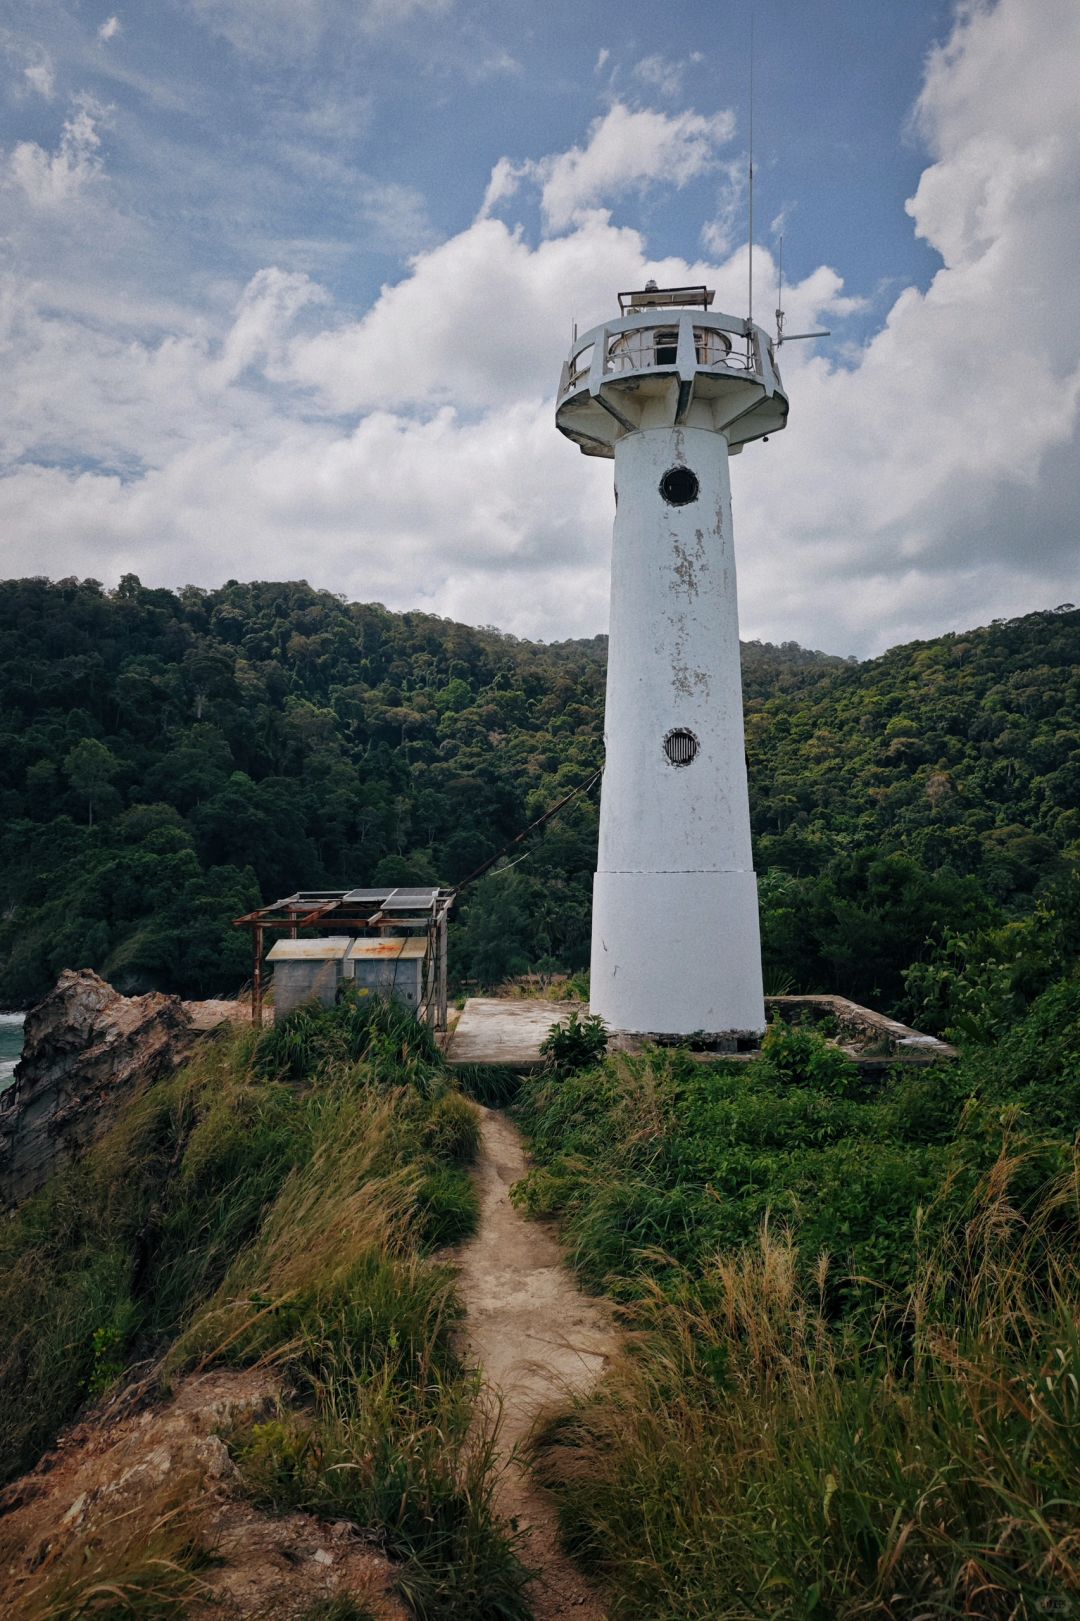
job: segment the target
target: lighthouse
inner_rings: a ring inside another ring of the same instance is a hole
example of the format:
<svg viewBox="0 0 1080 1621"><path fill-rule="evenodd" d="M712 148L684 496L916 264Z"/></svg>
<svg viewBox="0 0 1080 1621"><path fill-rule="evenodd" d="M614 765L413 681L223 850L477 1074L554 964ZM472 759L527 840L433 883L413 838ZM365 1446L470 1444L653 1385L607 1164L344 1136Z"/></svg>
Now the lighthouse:
<svg viewBox="0 0 1080 1621"><path fill-rule="evenodd" d="M594 879L591 960L591 1007L614 1031L660 1037L703 1036L723 1049L751 1042L765 1029L756 882L752 860L745 758L729 458L784 426L788 408L769 335L750 320L712 312L714 292L702 286L659 289L653 284L619 295L620 316L575 338L561 377L556 426L586 454L614 459L615 497L603 779L597 872Z"/></svg>

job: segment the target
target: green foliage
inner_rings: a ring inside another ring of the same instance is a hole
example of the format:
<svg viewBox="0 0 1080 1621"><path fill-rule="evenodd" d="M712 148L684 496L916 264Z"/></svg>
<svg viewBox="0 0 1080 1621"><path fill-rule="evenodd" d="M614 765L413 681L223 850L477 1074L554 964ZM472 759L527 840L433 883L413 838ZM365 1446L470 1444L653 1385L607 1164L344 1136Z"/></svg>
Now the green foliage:
<svg viewBox="0 0 1080 1621"><path fill-rule="evenodd" d="M589 1014L583 1015L575 1009L565 1020L553 1025L540 1045L539 1051L549 1069L558 1074L572 1074L595 1065L607 1049L608 1035L606 1025L598 1015Z"/></svg>
<svg viewBox="0 0 1080 1621"><path fill-rule="evenodd" d="M127 992L155 987L201 996L236 987L250 971L246 942L230 918L297 888L371 882L459 882L601 763L605 639L539 645L421 615L350 603L301 583L228 584L217 591L145 589L133 575L113 594L93 582L24 580L0 584L0 861L7 885L0 932L0 1005L24 1007L44 994L62 966L92 966ZM905 1006L905 974L932 959L948 929L967 937L1023 919L1077 860L1080 735L1076 613L1046 613L898 649L865 664L754 642L742 648L748 758L767 981L776 988L837 991L885 1008ZM525 969L581 971L587 962L597 811L594 795L579 798L510 864L466 890L452 928L452 961L460 976L491 985Z"/></svg>
<svg viewBox="0 0 1080 1621"><path fill-rule="evenodd" d="M479 1145L480 1135L479 1121L476 1111L459 1092L447 1092L435 1101L429 1113L423 1134L424 1148L437 1159L460 1165L469 1165L475 1160Z"/></svg>
<svg viewBox="0 0 1080 1621"><path fill-rule="evenodd" d="M969 1049L959 1063L906 1070L871 1085L813 1029L772 1025L758 1060L707 1064L673 1050L610 1058L584 1074L526 1080L519 1107L536 1164L512 1195L530 1214L556 1215L582 1277L621 1300L630 1332L625 1352L597 1387L549 1417L537 1440L537 1470L556 1496L565 1545L610 1585L612 1618L712 1621L722 1593L724 1616L812 1621L886 1613L1032 1621L1065 1595L1080 1592L1072 1509L1080 1466L1078 1443L1080 1173L1074 1136L1080 1112L1080 977L1072 974L1043 992L1001 1040Z"/></svg>
<svg viewBox="0 0 1080 1621"><path fill-rule="evenodd" d="M1080 873L1073 872L1053 882L1039 898L1030 917L967 935L946 926L940 944L928 961L913 964L904 979L912 1017L923 1027L963 1043L983 1043L1005 1034L1047 984L1067 973L1080 958Z"/></svg>
<svg viewBox="0 0 1080 1621"><path fill-rule="evenodd" d="M1025 1225L1010 1215L1008 1166L1001 1162L965 1206L966 1232L919 1248L910 1284L866 1338L835 1324L820 1310L828 1262L804 1280L791 1237L765 1230L755 1242L646 1297L631 1313L632 1347L597 1388L548 1421L537 1442L539 1476L555 1493L566 1544L610 1584L613 1619L647 1615L661 1621L712 1621L718 1613L747 1621L850 1621L869 1614L1032 1621L1080 1589L1072 1510L1080 1455L1077 1448L1076 1177L1043 1190ZM1068 1240L1056 1236L1049 1276L1044 1263L1049 1236L1065 1221ZM902 1339L888 1329L897 1320L910 1326Z"/></svg>
<svg viewBox="0 0 1080 1621"><path fill-rule="evenodd" d="M433 1621L527 1621L526 1573L492 1503L497 1463L490 1423L477 1409L478 1380L460 1364L453 1340L461 1314L450 1268L426 1259L427 1251L470 1234L477 1206L467 1169L479 1142L475 1107L457 1091L426 1029L394 1002L348 997L332 1010L305 1010L274 1032L232 1031L208 1043L184 1070L139 1098L113 1130L0 1230L0 1310L7 1330L0 1354L0 1424L5 1478L30 1465L82 1401L111 1387L135 1358L159 1356L163 1379L173 1381L192 1365L262 1363L278 1368L297 1400L272 1419L244 1426L230 1438L244 1482L260 1503L349 1520L379 1535L400 1566L399 1585L413 1613ZM178 1614L200 1556L188 1522L155 1565L126 1546L97 1546L87 1558L97 1586L64 1574L63 1594L102 1593L110 1581L132 1614Z"/></svg>
<svg viewBox="0 0 1080 1621"><path fill-rule="evenodd" d="M852 1095L857 1088L858 1072L853 1062L824 1039L823 1033L804 1025L788 1025L777 1017L771 1024L762 1042L763 1060L758 1073L764 1072L770 1080L784 1085L799 1086L818 1092L842 1097Z"/></svg>
<svg viewBox="0 0 1080 1621"><path fill-rule="evenodd" d="M575 1264L588 1283L630 1298L680 1268L699 1269L711 1253L752 1242L763 1219L791 1221L802 1265L811 1273L823 1249L836 1259L828 1287L829 1312L874 1314L883 1286L901 1289L911 1284L919 1231L942 1227L1006 1144L1023 1164L1013 1177L1015 1193L1033 1199L1040 1184L1058 1174L1080 1110L1080 980L1072 978L1045 992L1018 1026L994 1048L972 1050L962 1063L895 1071L889 1080L864 1087L853 1064L812 1029L773 1024L756 1061L703 1063L678 1050L654 1050L641 1057L615 1056L592 1070L556 1079L542 1075L525 1080L518 1108L536 1165L514 1192L518 1204L539 1214L559 1214Z"/></svg>
<svg viewBox="0 0 1080 1621"><path fill-rule="evenodd" d="M298 887L458 881L492 855L544 806L595 771L600 756L604 642L534 645L419 614L395 615L298 584L229 584L215 592L147 590L133 575L114 593L92 582L24 580L0 583L0 858L6 884L0 935L0 1006L27 1006L44 994L62 966L92 966L128 993L154 987L200 996L234 988L250 973L249 942L229 925L232 918ZM581 799L529 856L530 866L501 878L509 908L503 935L484 939L487 904L462 910L454 956L462 974L496 978L549 957L577 968L585 963L597 807Z"/></svg>
<svg viewBox="0 0 1080 1621"><path fill-rule="evenodd" d="M518 1095L521 1083L520 1071L497 1065L464 1065L457 1067L455 1072L458 1083L465 1095L489 1108L504 1108L513 1103Z"/></svg>

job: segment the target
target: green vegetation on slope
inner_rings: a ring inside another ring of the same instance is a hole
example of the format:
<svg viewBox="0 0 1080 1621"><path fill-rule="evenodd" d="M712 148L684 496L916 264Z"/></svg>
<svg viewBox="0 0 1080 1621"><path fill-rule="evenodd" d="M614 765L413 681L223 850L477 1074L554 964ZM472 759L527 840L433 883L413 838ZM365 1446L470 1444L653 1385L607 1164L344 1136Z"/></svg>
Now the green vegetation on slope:
<svg viewBox="0 0 1080 1621"><path fill-rule="evenodd" d="M556 1215L582 1278L620 1298L633 1333L628 1351L593 1393L551 1418L537 1448L540 1476L556 1491L566 1544L612 1584L614 1617L650 1616L651 1621L841 1621L861 1615L1032 1619L1080 1587L1074 1508L1080 1487L1080 1290L1080 1170L1074 1134L1080 1115L1080 982L1073 976L1042 992L1025 1018L994 1046L970 1048L962 1060L864 1087L852 1065L811 1031L774 1027L756 1063L701 1065L681 1051L615 1058L570 1077L526 1080L519 1105L537 1164L514 1195L527 1208Z"/></svg>
<svg viewBox="0 0 1080 1621"><path fill-rule="evenodd" d="M447 1074L427 1031L393 1004L349 1000L330 1011L301 1010L272 1033L234 1032L209 1041L184 1071L148 1090L79 1165L58 1175L0 1233L0 1313L6 1328L0 1355L0 1466L7 1479L31 1465L85 1399L111 1387L135 1358L156 1357L168 1381L194 1366L267 1364L280 1370L296 1398L275 1417L228 1437L248 1488L261 1503L301 1507L381 1533L387 1551L401 1562L399 1587L418 1617L525 1618L524 1572L492 1506L493 1457L474 1376L461 1367L450 1340L461 1313L450 1268L427 1257L434 1247L466 1236L476 1217L467 1167L479 1140L475 1112ZM179 1575L205 1554L190 1533Z"/></svg>
<svg viewBox="0 0 1080 1621"><path fill-rule="evenodd" d="M605 639L544 646L418 614L348 603L300 583L152 590L129 575L113 593L92 582L28 580L0 583L0 862L5 884L0 932L0 1006L24 1007L46 992L61 966L92 966L126 992L153 986L199 996L236 986L248 972L247 945L228 920L258 902L298 888L364 882L458 882L601 763ZM1080 821L1080 614L1059 611L902 648L864 664L753 642L742 649L748 752L768 983L773 989L832 990L948 1024L966 1010L941 991L963 942L1026 918L1075 864ZM586 966L597 794L578 799L529 848L527 859L473 887L453 931L454 972L492 984L522 971ZM907 976L929 964L933 982Z"/></svg>

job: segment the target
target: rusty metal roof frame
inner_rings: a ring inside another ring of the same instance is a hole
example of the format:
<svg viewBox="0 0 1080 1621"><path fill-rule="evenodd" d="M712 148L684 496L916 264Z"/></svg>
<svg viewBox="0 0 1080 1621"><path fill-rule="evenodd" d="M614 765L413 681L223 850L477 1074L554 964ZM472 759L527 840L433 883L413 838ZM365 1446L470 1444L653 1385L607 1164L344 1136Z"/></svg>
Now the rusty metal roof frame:
<svg viewBox="0 0 1080 1621"><path fill-rule="evenodd" d="M330 924L336 929L365 929L383 925L425 927L430 925L453 900L454 892L428 887L387 886L381 889L299 891L233 920L234 926L255 929L309 929ZM403 916L406 911L415 916Z"/></svg>
<svg viewBox="0 0 1080 1621"><path fill-rule="evenodd" d="M233 925L251 930L253 963L251 986L252 1023L261 1029L264 973L263 946L265 931L287 930L294 940L303 931L321 929L323 933L346 934L380 933L386 930L423 930L435 964L427 999L428 1016L440 1030L447 1027L446 953L448 916L457 892L424 886L388 886L378 889L301 890L233 920Z"/></svg>

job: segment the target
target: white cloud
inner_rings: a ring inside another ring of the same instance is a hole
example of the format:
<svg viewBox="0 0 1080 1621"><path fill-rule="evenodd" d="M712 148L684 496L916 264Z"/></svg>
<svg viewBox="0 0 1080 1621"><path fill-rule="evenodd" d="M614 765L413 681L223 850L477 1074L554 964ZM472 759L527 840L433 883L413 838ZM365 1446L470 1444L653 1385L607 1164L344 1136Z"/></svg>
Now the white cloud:
<svg viewBox="0 0 1080 1621"><path fill-rule="evenodd" d="M33 91L50 101L55 93L55 72L51 59L45 54L23 68L23 75Z"/></svg>
<svg viewBox="0 0 1080 1621"><path fill-rule="evenodd" d="M26 141L15 144L6 165L8 183L18 186L34 208L51 209L67 204L90 183L101 178L104 172L100 151L101 141L97 128L109 111L86 95L75 98L71 112L62 129L57 149L50 153L36 142Z"/></svg>
<svg viewBox="0 0 1080 1621"><path fill-rule="evenodd" d="M326 293L305 275L271 268L259 272L246 287L236 309L233 323L224 343L220 361L213 374L219 386L234 382L248 369L258 364L269 378L281 374L286 335L300 311L309 306L327 302Z"/></svg>
<svg viewBox="0 0 1080 1621"><path fill-rule="evenodd" d="M702 226L701 243L706 252L718 260L730 253L734 240L739 236L745 236L748 222L745 211L747 175L747 165L745 157L726 161L721 167L721 183L718 189L715 215Z"/></svg>
<svg viewBox="0 0 1080 1621"><path fill-rule="evenodd" d="M187 0L188 6L199 20L245 55L268 59L278 58L286 42L289 51L306 56L330 35L340 40L358 31L370 34L396 28L412 19L449 12L454 0Z"/></svg>
<svg viewBox="0 0 1080 1621"><path fill-rule="evenodd" d="M587 145L542 160L537 170L542 183L542 206L550 229L559 230L569 227L586 211L605 201L652 184L663 184L679 189L717 164L719 148L730 139L734 129L733 115L726 111L707 116L688 111L670 115L651 110L633 110L617 102L591 126Z"/></svg>
<svg viewBox="0 0 1080 1621"><path fill-rule="evenodd" d="M368 177L359 181L359 200L360 210L370 229L369 246L377 247L381 251L399 256L406 256L431 243L435 234L428 215L426 202L422 194L413 187L393 182L381 182Z"/></svg>
<svg viewBox="0 0 1080 1621"><path fill-rule="evenodd" d="M744 309L747 252L695 262L653 256L641 232L616 223L606 209L626 191L718 173L723 193L727 115L640 113L613 107L570 151L494 167L488 206L504 208L524 182L539 189L552 234L533 242L508 220L483 215L450 239L423 250L356 321L304 275L267 266L222 316L220 299L182 318L163 306L153 317L165 331L107 318L109 286L88 287L62 308L41 284L14 281L0 304L6 472L0 479L0 524L11 572L90 573L111 581L128 569L162 582L301 574L340 591L546 636L592 633L604 626L612 504L610 464L582 458L553 428L552 398L574 315L584 328L613 310L615 292L654 276L661 283L708 281L719 308ZM1080 291L1074 270L1080 233L1080 119L1070 69L1080 55L1080 9L1057 0L1002 0L965 10L948 45L931 59L916 120L931 155L910 205L913 226L945 260L928 290L900 289L879 332L862 346L790 344L780 356L793 407L789 428L732 463L743 631L861 653L910 637L1077 597L1075 513L1080 509ZM840 322L855 306L836 271L821 266L785 292L789 331ZM64 149L27 160L39 194L100 153L73 133ZM775 265L759 245L761 286L774 286Z"/></svg>
<svg viewBox="0 0 1080 1621"><path fill-rule="evenodd" d="M119 17L113 14L98 27L97 36L100 42L106 43L114 38L123 30Z"/></svg>
<svg viewBox="0 0 1080 1621"><path fill-rule="evenodd" d="M642 59L635 64L632 70L633 76L651 89L668 98L676 98L682 91L684 72L684 63L674 62L658 54L653 54Z"/></svg>
<svg viewBox="0 0 1080 1621"><path fill-rule="evenodd" d="M547 229L559 232L581 222L593 209L620 197L662 183L678 190L719 165L719 149L734 133L734 116L726 110L708 116L689 111L672 114L646 109L634 109L616 101L606 113L591 124L586 145L519 164L504 156L494 165L480 213L481 219L516 193L523 179L537 183Z"/></svg>

